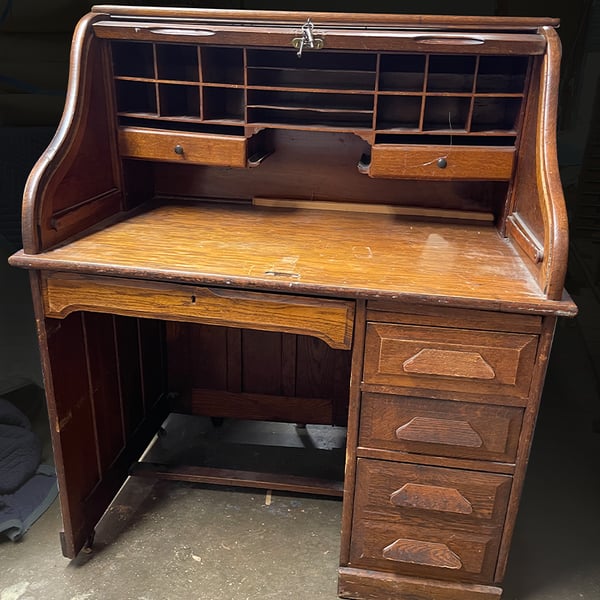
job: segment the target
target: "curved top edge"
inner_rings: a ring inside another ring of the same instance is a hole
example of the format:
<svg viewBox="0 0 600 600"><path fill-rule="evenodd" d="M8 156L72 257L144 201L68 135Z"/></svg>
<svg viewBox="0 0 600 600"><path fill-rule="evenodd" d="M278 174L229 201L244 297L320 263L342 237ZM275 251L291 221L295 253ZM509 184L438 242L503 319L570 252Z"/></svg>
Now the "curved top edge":
<svg viewBox="0 0 600 600"><path fill-rule="evenodd" d="M487 28L500 30L535 29L545 26L559 27L560 19L539 17L453 16L405 14L388 14L294 11L279 11L257 10L151 7L104 5L94 5L91 10L95 13L102 13L117 17L149 17L179 19L240 19L270 22L275 21L304 21L308 18L319 23L357 25L365 26L376 25L416 27L469 28Z"/></svg>

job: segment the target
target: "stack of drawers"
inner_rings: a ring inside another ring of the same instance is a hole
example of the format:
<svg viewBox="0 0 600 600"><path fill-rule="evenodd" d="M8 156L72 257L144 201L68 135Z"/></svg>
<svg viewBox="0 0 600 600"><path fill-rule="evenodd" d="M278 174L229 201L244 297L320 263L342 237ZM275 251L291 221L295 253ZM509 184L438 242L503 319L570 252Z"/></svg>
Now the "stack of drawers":
<svg viewBox="0 0 600 600"><path fill-rule="evenodd" d="M353 520L349 552L350 567L435 579L489 584L494 582L514 476L518 469L519 446L530 437L524 435L523 423L530 392L541 325L541 317L448 308L405 307L383 302L371 302L368 306L358 440Z"/></svg>

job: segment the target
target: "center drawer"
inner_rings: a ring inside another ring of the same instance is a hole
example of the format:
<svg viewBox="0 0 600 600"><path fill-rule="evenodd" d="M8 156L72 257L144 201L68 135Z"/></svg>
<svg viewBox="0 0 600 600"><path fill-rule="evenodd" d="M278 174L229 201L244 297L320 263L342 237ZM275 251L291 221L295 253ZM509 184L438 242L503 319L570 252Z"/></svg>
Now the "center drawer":
<svg viewBox="0 0 600 600"><path fill-rule="evenodd" d="M75 311L105 312L114 314L253 329L264 331L280 331L317 337L335 349L351 349L354 318L354 303L350 301L327 299L199 286L86 275L71 273L54 272L44 274L42 278L42 289L45 315L56 318L63 318Z"/></svg>
<svg viewBox="0 0 600 600"><path fill-rule="evenodd" d="M364 383L371 384L452 392L497 394L525 399L528 395L537 346L537 336L493 331L481 331L443 327L432 327L369 322L367 328L364 367Z"/></svg>

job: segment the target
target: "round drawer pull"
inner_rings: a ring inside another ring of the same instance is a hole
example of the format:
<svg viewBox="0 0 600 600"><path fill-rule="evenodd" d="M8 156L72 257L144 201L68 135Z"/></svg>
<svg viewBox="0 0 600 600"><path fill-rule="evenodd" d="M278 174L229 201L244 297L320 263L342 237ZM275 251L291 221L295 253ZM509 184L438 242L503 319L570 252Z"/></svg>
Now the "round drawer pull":
<svg viewBox="0 0 600 600"><path fill-rule="evenodd" d="M179 155L183 155L184 154L184 150L182 145L178 144L174 147L174 152Z"/></svg>
<svg viewBox="0 0 600 600"><path fill-rule="evenodd" d="M446 168L447 166L447 159L444 157L440 157L437 161L437 166L442 169Z"/></svg>

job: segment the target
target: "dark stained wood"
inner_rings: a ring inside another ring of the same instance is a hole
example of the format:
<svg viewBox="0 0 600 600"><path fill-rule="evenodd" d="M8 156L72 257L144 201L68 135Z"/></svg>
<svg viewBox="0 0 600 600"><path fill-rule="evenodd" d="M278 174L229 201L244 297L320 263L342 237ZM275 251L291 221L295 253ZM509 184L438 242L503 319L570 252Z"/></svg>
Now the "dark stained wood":
<svg viewBox="0 0 600 600"><path fill-rule="evenodd" d="M332 496L341 496L343 487L342 482L288 475L282 475L206 467L178 466L170 466L141 462L132 466L131 475L162 479L187 481L197 483L203 483L255 488Z"/></svg>
<svg viewBox="0 0 600 600"><path fill-rule="evenodd" d="M274 390L272 394L244 393L235 393L202 389L192 389L191 413L216 417L228 417L257 420L293 422L304 424L334 424L331 400L282 395L280 390ZM258 384L265 384L262 378ZM250 386L251 390L257 386Z"/></svg>
<svg viewBox="0 0 600 600"><path fill-rule="evenodd" d="M298 36L303 20L292 26L248 26L212 24L193 24L183 23L169 27L159 21L142 22L138 21L123 22L111 21L99 21L94 26L94 31L98 37L108 39L124 39L140 41L171 42L187 43L191 40L205 42L207 38L216 45L270 46L292 48L292 40ZM478 46L478 52L482 54L499 54L508 53L511 47L516 53L531 54L542 54L545 47L543 38L538 34L480 33L476 36L443 32L420 33L377 28L362 40L363 50L378 50L412 52L427 51L433 46L437 52L458 54L472 52L473 43ZM328 49L347 50L356 48L355 31L324 28L320 30Z"/></svg>
<svg viewBox="0 0 600 600"><path fill-rule="evenodd" d="M542 81L540 93L540 113L538 118L537 145L539 159L536 164L537 178L540 191L544 221L545 254L542 266L545 285L544 289L549 298L561 298L567 268L568 234L567 216L559 174L556 142L558 83L561 54L560 40L555 30L543 26L542 31L546 38L548 50L544 58L542 69Z"/></svg>
<svg viewBox="0 0 600 600"><path fill-rule="evenodd" d="M510 475L514 474L516 469L515 463L511 463L499 461L483 461L475 459L470 459L453 456L414 454L402 452L401 457L396 450L392 450L380 447L375 448L360 446L356 450L356 456L363 458L367 458L377 460L383 460L395 462L401 459L403 463L423 466L426 465L438 467L445 467L461 469L479 472L497 473Z"/></svg>
<svg viewBox="0 0 600 600"><path fill-rule="evenodd" d="M117 367L117 358L114 320L113 315L84 314L86 354L88 363L90 394L96 442L98 446L98 456L101 471L104 472L111 465L123 448L125 443L125 419L119 385L119 371Z"/></svg>
<svg viewBox="0 0 600 600"><path fill-rule="evenodd" d="M527 397L529 393L530 377L537 346L537 336L532 335L466 330L379 323L369 323L367 330L367 354L365 360L364 382L399 387L417 387L429 389L479 393L501 393L505 396Z"/></svg>
<svg viewBox="0 0 600 600"><path fill-rule="evenodd" d="M349 559L350 545L352 527L352 519L354 504L358 441L361 405L361 394L360 383L362 379L362 369L364 360L366 320L366 302L358 300L357 304L350 381L347 432L346 457L343 508L342 514L340 554L340 565L346 565Z"/></svg>
<svg viewBox="0 0 600 600"><path fill-rule="evenodd" d="M97 522L126 478L128 464L149 442L156 428L166 416L164 403L152 401L141 417L132 415L126 407L122 396L127 390L119 376L117 350L130 343L130 338L121 335L115 336L112 316L76 313L62 320L45 319L47 345L42 348L46 376L51 383L47 396L53 434L53 443L61 460L57 470L60 483L60 496L64 519L63 551L66 557L74 557L85 544ZM160 396L152 387L156 365L147 361L145 393ZM156 341L148 337L147 342L156 346ZM140 356L135 354L133 360L139 364ZM155 351L147 350L146 357L152 356ZM133 372L141 370L137 365Z"/></svg>
<svg viewBox="0 0 600 600"><path fill-rule="evenodd" d="M511 487L512 477L505 475L374 460L359 458L358 463L358 479L362 482L357 491L355 514L356 519L366 518L408 522L424 525L435 524L441 526L482 523L488 525L502 525Z"/></svg>
<svg viewBox="0 0 600 600"><path fill-rule="evenodd" d="M104 80L105 64L99 41L89 34L89 28L98 17L91 14L82 19L74 35L66 104L61 122L49 147L34 168L28 180L24 195L24 211L23 231L24 247L30 252L38 252L118 212L122 206L122 196L120 190L120 175L115 157L115 134L109 115L109 101ZM88 167L92 162L95 167L89 172Z"/></svg>
<svg viewBox="0 0 600 600"><path fill-rule="evenodd" d="M527 333L539 333L541 329L542 317L486 311L473 311L444 307L434 307L423 305L414 305L383 300L372 300L367 303L367 316L369 321L410 324L415 325L458 327L462 329L488 330Z"/></svg>
<svg viewBox="0 0 600 600"><path fill-rule="evenodd" d="M563 289L568 247L566 214L556 159L556 115L560 46L553 19L240 11L100 6L82 20L74 35L67 105L56 136L31 173L24 196L24 248L9 261L30 270L61 502L64 554L72 558L86 542L134 463L133 474L149 477L343 496L339 595L357 600L498 600L517 513L557 316L573 316L577 309ZM347 425L345 481L333 481L262 472L264 465L243 470L135 463L170 411L209 416ZM308 17L321 50L294 47Z"/></svg>
<svg viewBox="0 0 600 600"><path fill-rule="evenodd" d="M359 446L440 456L473 458L515 463L523 410L513 407L488 406L484 404L464 403L367 393L363 394Z"/></svg>
<svg viewBox="0 0 600 600"><path fill-rule="evenodd" d="M490 581L493 577L497 557L500 538L498 529L481 527L471 529L465 526L456 529L448 527L442 528L426 524L417 526L401 522L391 523L384 520L360 519L354 521L349 566L395 572L405 575L417 575L445 580L455 580L477 582Z"/></svg>
<svg viewBox="0 0 600 600"><path fill-rule="evenodd" d="M517 461L521 468L516 472L507 511L507 519L502 541L495 580L499 582L503 580L507 564L509 548L516 521L517 512L525 478L526 468L533 438L534 430L542 394L543 385L556 324L556 318L546 318L544 324L534 368L532 375L532 386L529 403L524 414L521 439L517 455Z"/></svg>
<svg viewBox="0 0 600 600"><path fill-rule="evenodd" d="M136 430L143 420L145 413L143 396L141 367L139 358L140 354L139 347L139 321L134 318L115 316L114 318L120 392L125 430L128 436Z"/></svg>
<svg viewBox="0 0 600 600"><path fill-rule="evenodd" d="M245 10L221 10L180 8L175 15L171 9L152 7L124 7L112 5L95 5L91 12L118 17L167 17L171 20L184 19L226 19L234 21L252 20L261 22L292 23L304 22L308 17L314 22L319 21L327 23L369 25L402 25L418 29L422 27L439 27L443 29L470 29L509 30L536 29L542 25L558 26L558 19L534 17L485 17L425 15L371 14L356 14L337 12L316 12Z"/></svg>
<svg viewBox="0 0 600 600"><path fill-rule="evenodd" d="M463 600L499 600L503 590L499 587L441 581L433 579L410 577L370 570L343 567L339 569L340 575L338 591L340 597L357 600L376 598L383 600L394 600L399 597L430 598L437 600L455 600L459 598Z"/></svg>

